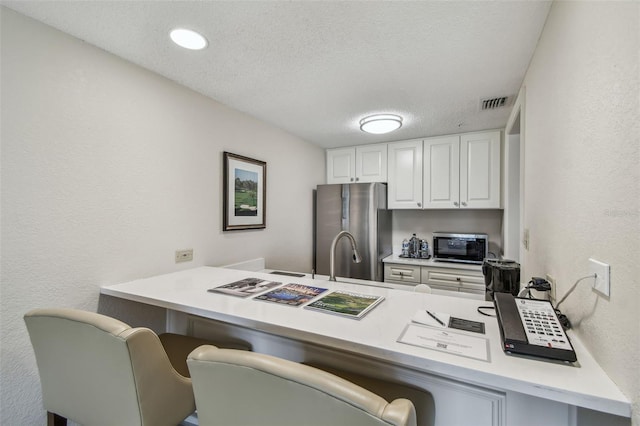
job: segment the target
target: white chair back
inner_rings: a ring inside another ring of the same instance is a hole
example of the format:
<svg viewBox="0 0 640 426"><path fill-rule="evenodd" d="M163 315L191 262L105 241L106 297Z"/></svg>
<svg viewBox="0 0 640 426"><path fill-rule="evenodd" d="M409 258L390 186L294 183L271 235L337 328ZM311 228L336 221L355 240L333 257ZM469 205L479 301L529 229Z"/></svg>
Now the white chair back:
<svg viewBox="0 0 640 426"><path fill-rule="evenodd" d="M420 283L422 284L417 284L414 288L414 292L427 293L432 293L432 288L426 284L424 284Z"/></svg>
<svg viewBox="0 0 640 426"><path fill-rule="evenodd" d="M352 383L327 372L305 365L267 355L250 352L217 348L213 346L202 346L192 351L187 360L193 383L199 422L201 426L223 425L227 426L276 425L280 426L295 425L315 426L337 425L354 426L377 425L416 426L416 414L412 402L406 399L397 399L390 403L377 395Z"/></svg>
<svg viewBox="0 0 640 426"><path fill-rule="evenodd" d="M133 328L118 320L95 313L69 309L37 309L27 313L24 318L35 353L42 387L43 404L47 411L85 425L176 425L195 410L191 380L180 375L174 370L156 334L151 330L144 328Z"/></svg>

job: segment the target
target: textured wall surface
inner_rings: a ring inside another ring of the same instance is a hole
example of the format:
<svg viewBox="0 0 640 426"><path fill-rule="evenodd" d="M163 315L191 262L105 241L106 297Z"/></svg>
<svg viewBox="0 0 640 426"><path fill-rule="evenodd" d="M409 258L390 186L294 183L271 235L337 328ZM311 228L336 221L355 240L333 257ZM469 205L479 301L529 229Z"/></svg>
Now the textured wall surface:
<svg viewBox="0 0 640 426"><path fill-rule="evenodd" d="M461 121L465 131L484 130L501 126L508 115L508 107L477 113L479 99L516 94L550 6L550 1L379 1L42 1L2 0L4 4L142 66L262 119L325 147L362 144L422 137L460 132ZM168 27L187 23L203 31L210 42L206 52L189 56L192 67L171 59L173 50L164 34ZM391 135L372 135L359 131L359 121L365 112L376 113L379 109L404 116L403 126Z"/></svg>
<svg viewBox="0 0 640 426"><path fill-rule="evenodd" d="M525 253L525 277L551 275L558 280L557 296L562 297L578 278L588 275L588 257L611 264L611 294L609 299L597 295L591 288L593 280L582 281L561 307L575 325L578 333L603 368L634 405L633 424L640 425L640 309L640 149L639 106L640 6L638 2L555 2L525 78L526 101L525 116L525 227L530 229L530 250Z"/></svg>
<svg viewBox="0 0 640 426"><path fill-rule="evenodd" d="M253 118L233 110L94 47L1 7L2 46L1 93L2 276L1 285L0 425L44 425L37 368L21 315L31 308L49 306L74 307L118 315L131 310L108 298L99 298L99 286L202 265L219 265L265 256L267 267L306 271L312 268L312 189L324 180L323 150ZM266 230L222 233L222 154L224 150L268 162ZM163 326L164 310L150 309L123 318L133 325L144 324L160 330ZM194 248L194 262L177 265L173 262L175 249Z"/></svg>

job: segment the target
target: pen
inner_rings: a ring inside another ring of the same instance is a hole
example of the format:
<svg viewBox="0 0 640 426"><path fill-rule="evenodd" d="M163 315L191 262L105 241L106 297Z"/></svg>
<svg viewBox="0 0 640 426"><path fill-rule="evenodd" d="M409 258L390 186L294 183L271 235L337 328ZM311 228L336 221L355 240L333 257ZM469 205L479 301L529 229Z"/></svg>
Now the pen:
<svg viewBox="0 0 640 426"><path fill-rule="evenodd" d="M430 311L426 310L426 313L440 324L444 327L446 327L446 325L438 318L432 313Z"/></svg>

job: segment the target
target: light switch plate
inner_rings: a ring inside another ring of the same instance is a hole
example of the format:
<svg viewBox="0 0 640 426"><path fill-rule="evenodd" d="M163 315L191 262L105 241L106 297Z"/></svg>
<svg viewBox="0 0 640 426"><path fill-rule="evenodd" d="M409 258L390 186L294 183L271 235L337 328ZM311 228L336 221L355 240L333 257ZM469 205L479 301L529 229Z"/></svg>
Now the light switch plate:
<svg viewBox="0 0 640 426"><path fill-rule="evenodd" d="M523 232L523 239L522 241L524 249L528 251L529 249L530 236L530 232L528 228L525 228Z"/></svg>
<svg viewBox="0 0 640 426"><path fill-rule="evenodd" d="M193 249L187 249L183 250L177 250L175 253L175 261L176 263L192 261L193 259Z"/></svg>
<svg viewBox="0 0 640 426"><path fill-rule="evenodd" d="M603 295L608 297L610 294L610 265L591 258L589 260L589 272L596 275L593 286L593 289Z"/></svg>

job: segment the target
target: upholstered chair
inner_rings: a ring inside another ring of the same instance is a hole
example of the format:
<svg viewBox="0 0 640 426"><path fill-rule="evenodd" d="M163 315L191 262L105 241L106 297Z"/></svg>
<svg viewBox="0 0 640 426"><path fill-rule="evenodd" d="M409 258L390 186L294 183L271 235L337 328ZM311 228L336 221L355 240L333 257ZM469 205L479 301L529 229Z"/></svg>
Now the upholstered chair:
<svg viewBox="0 0 640 426"><path fill-rule="evenodd" d="M397 399L389 403L381 397L344 379L316 368L264 354L228 349L219 349L214 346L200 346L188 356L187 362L192 378L199 422L200 426L221 425L229 426L274 425L282 426L291 425L319 426L336 425L354 426L369 425L397 425L416 426L415 410L412 402L406 399Z"/></svg>
<svg viewBox="0 0 640 426"><path fill-rule="evenodd" d="M416 285L413 290L416 292L425 293L432 293L432 288L426 284L421 283Z"/></svg>
<svg viewBox="0 0 640 426"><path fill-rule="evenodd" d="M218 338L213 341L190 336L170 333L163 333L158 335L161 343L168 356L171 363L175 370L181 375L185 377L191 377L187 365L187 357L192 350L202 345L213 345L227 349L234 349L250 351L252 347L250 343L239 340L226 339L222 340Z"/></svg>
<svg viewBox="0 0 640 426"><path fill-rule="evenodd" d="M27 313L24 318L34 350L42 387L43 404L48 413L49 425L66 424L66 418L87 426L112 425L148 425L157 426L178 424L195 410L191 379L178 373L171 363L159 338L152 330L145 328L132 328L119 320L95 313L70 309L36 309ZM191 350L203 342L186 336L183 342ZM178 337L170 337L173 347L180 346Z"/></svg>

